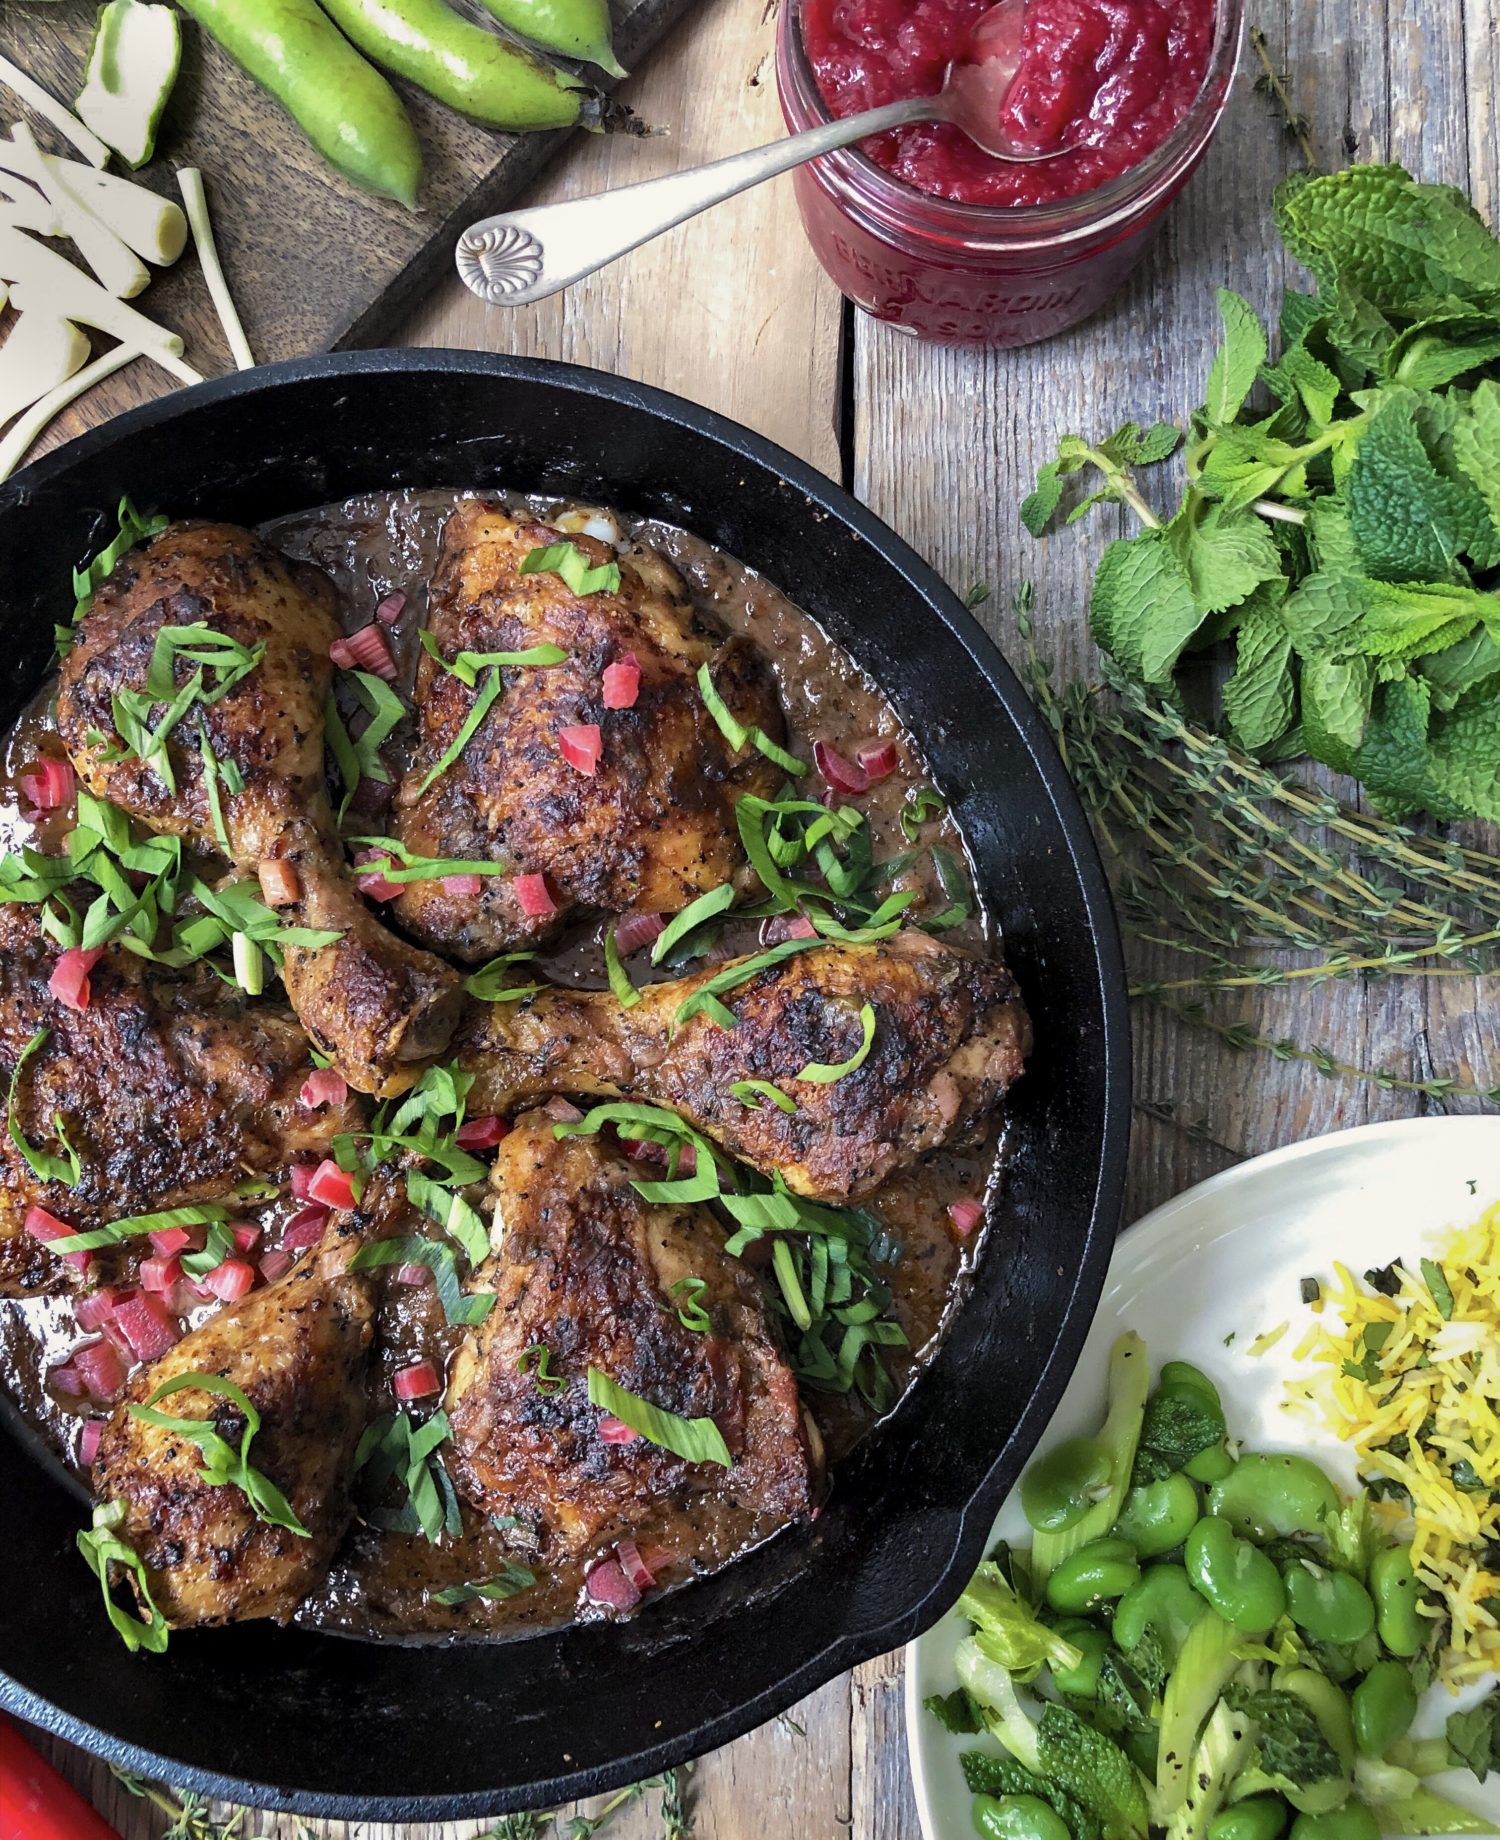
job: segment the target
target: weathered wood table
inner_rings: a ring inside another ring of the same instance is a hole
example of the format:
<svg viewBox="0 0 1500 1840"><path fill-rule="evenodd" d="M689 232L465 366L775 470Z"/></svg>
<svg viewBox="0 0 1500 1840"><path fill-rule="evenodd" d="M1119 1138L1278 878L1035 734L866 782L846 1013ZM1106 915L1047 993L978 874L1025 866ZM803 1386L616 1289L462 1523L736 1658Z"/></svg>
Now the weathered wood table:
<svg viewBox="0 0 1500 1840"><path fill-rule="evenodd" d="M807 250L785 178L718 210L542 306L508 314L482 307L450 281L407 326L405 341L555 356L664 386L731 415L827 470L893 525L960 590L991 584L979 615L1014 653L1006 611L1017 579L1035 578L1042 645L1064 671L1090 668L1084 607L1089 568L1115 527L1112 514L1036 545L1020 529L1017 502L1062 432L1103 433L1125 418L1178 417L1195 402L1217 333L1214 287L1235 287L1264 309L1279 296L1283 265L1269 215L1270 190L1298 155L1260 94L1248 54L1222 132L1133 285L1094 321L1046 346L992 354L943 351L903 339L846 308ZM1500 211L1500 13L1491 0L1266 0L1257 17L1324 160L1397 158L1421 177L1467 186L1488 221ZM905 1760L899 1654L835 1681L772 1724L698 1763L688 1788L699 1840L914 1840L918 1824ZM1136 1012L1137 1115L1128 1218L1237 1159L1328 1129L1416 1111L1412 1096L1326 1080L1309 1066L1241 1055L1146 1008ZM580 140L534 198L561 197L711 158L781 132L770 61L775 0L712 0L658 52L630 98L672 134L642 144ZM1468 977L1250 993L1244 1014L1275 1002L1272 1034L1296 1033L1353 1059L1414 1069L1482 1070L1494 1038ZM241 1832L284 1840L472 1840L487 1823L411 1828L311 1823L251 1814ZM56 1745L53 1753L129 1840L157 1840L168 1822L81 1754ZM644 1840L661 1832L653 1794L610 1821L611 1840Z"/></svg>

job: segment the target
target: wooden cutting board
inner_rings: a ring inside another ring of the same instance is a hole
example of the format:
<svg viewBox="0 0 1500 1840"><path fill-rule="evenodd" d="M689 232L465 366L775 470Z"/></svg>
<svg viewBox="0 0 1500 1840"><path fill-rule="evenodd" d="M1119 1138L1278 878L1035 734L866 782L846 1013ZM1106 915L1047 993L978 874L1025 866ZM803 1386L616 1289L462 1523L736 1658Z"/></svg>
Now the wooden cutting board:
<svg viewBox="0 0 1500 1840"><path fill-rule="evenodd" d="M378 345L438 275L448 270L457 236L472 219L501 209L559 151L567 132L504 135L466 120L418 91L399 84L422 143L425 169L419 213L368 195L326 166L285 113L184 15L182 69L158 138L158 157L136 177L176 199L176 168L196 165L204 175L221 258L255 355L263 363L340 347ZM77 94L96 10L92 0L0 0L0 50L66 104ZM171 270L159 271L135 305L184 336L187 361L210 377L232 366L192 249ZM148 362L135 362L101 384L57 421L33 454L174 386L171 378ZM616 52L632 70L671 23L701 0L614 0ZM43 146L72 153L47 124L28 116ZM0 85L0 125L27 111ZM457 2L473 19L492 24L477 7Z"/></svg>

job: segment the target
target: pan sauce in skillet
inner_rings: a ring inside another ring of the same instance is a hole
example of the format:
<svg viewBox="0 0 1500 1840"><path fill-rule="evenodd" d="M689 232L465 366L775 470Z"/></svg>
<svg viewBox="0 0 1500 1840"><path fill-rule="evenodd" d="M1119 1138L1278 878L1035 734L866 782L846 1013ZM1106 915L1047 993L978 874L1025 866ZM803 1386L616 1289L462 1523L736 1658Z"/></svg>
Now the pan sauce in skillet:
<svg viewBox="0 0 1500 1840"><path fill-rule="evenodd" d="M709 626L750 637L770 661L787 714L789 747L806 757L816 737L852 758L857 746L878 737L899 740L900 766L855 801L869 819L877 861L910 851L899 817L909 794L931 783L918 750L879 690L813 622L754 572L681 529L621 520L615 529L666 554L686 577L696 607ZM466 1508L464 1536L437 1543L356 1523L323 1589L304 1603L298 1620L363 1636L414 1637L463 1631L507 1633L601 1613L583 1594L581 1564L537 1574L537 1585L511 1598L446 1607L432 1601L433 1590L491 1577L518 1556L502 1535ZM373 495L279 521L263 532L279 549L319 564L340 588L346 628L359 628L392 591L408 597L391 637L408 691L418 652L416 632L426 621L425 589L453 492ZM906 1331L911 1348L892 1350L888 1365L898 1394L932 1349L974 1249L957 1235L945 1211L956 1197L984 1193L998 1148L993 1137L981 1146L931 1157L887 1183L870 1205L900 1253L888 1272L894 1314ZM66 1297L0 1304L0 1380L63 1457L73 1457L79 1422L50 1395L42 1376L81 1339ZM705 1494L653 1522L652 1543L676 1555L657 1575L663 1586L712 1569L770 1532L744 1510ZM434 1290L386 1285L379 1313L370 1415L391 1409L390 1376L424 1354L444 1365L464 1332L445 1324ZM28 837L15 777L36 758L47 717L44 695L7 742L0 840L10 849ZM538 960L548 979L594 989L606 983L598 923L576 926ZM871 1420L860 1401L803 1388L822 1433L835 1487L839 1457ZM921 888L927 914L947 904L926 846L936 844L963 857L963 842L950 817L940 812L923 823L918 857L891 886ZM756 950L757 922L727 926L719 945L726 954ZM944 939L983 951L988 929L978 914ZM279 1201L262 1215L271 1244L296 1204ZM517 513L556 519L563 507L515 498L508 501ZM590 534L604 534L610 514L590 513ZM808 796L843 803L814 779ZM630 967L637 981L651 974L640 956ZM375 811L365 829L385 830L384 811Z"/></svg>

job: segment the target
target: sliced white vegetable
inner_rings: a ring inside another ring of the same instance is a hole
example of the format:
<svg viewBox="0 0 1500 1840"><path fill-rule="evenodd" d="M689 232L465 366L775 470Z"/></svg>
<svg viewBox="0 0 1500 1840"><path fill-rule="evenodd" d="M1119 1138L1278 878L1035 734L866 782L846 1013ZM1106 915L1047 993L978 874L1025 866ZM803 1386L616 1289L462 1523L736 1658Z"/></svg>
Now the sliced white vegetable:
<svg viewBox="0 0 1500 1840"><path fill-rule="evenodd" d="M88 337L72 322L35 310L18 315L0 352L0 427L74 375L87 362L90 350Z"/></svg>
<svg viewBox="0 0 1500 1840"><path fill-rule="evenodd" d="M218 256L201 174L197 169L179 169L177 176L204 276L234 361L240 370L255 368L256 361L247 339Z"/></svg>
<svg viewBox="0 0 1500 1840"><path fill-rule="evenodd" d="M0 180L0 213L6 221L18 227L31 230L44 237L60 237L63 233L56 212L47 200L32 187Z"/></svg>
<svg viewBox="0 0 1500 1840"><path fill-rule="evenodd" d="M94 167L106 166L110 151L95 134L26 73L7 58L0 56L0 80L36 112L49 122L84 155L85 159Z"/></svg>
<svg viewBox="0 0 1500 1840"><path fill-rule="evenodd" d="M118 298L129 298L141 293L150 282L149 272L141 261L90 207L79 202L45 167L41 153L27 125L19 121L12 127L12 142L26 166L25 176L42 190L55 211L65 236L72 242L105 289Z"/></svg>
<svg viewBox="0 0 1500 1840"><path fill-rule="evenodd" d="M144 354L134 347L121 345L95 360L41 399L13 426L0 443L0 482L9 477L34 443L61 411L80 395L130 362Z"/></svg>
<svg viewBox="0 0 1500 1840"><path fill-rule="evenodd" d="M65 258L15 228L0 223L0 275L11 284L13 304L20 305L22 299L119 339L133 351L153 359L185 383L202 382L202 376L182 359L183 339L113 296Z"/></svg>
<svg viewBox="0 0 1500 1840"><path fill-rule="evenodd" d="M160 265L175 264L186 246L189 225L182 209L174 200L164 198L144 184L44 152L41 157L46 171L77 200L104 218L128 247L147 260ZM0 171L24 175L25 163L12 143L0 137Z"/></svg>
<svg viewBox="0 0 1500 1840"><path fill-rule="evenodd" d="M134 169L152 158L157 126L178 74L181 46L178 18L171 6L147 3L143 0L107 0L100 10L85 70L85 83L74 103L79 117Z"/></svg>

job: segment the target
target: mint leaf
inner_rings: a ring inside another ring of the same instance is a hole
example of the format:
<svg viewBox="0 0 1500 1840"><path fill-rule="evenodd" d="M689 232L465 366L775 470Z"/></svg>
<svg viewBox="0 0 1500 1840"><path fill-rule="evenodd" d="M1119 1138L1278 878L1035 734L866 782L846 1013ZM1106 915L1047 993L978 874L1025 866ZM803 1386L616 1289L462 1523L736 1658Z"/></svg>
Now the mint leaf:
<svg viewBox="0 0 1500 1840"><path fill-rule="evenodd" d="M1439 653L1421 656L1417 667L1431 688L1432 706L1435 711L1452 709L1461 696L1500 673L1500 646L1485 627L1479 626L1465 637Z"/></svg>
<svg viewBox="0 0 1500 1840"><path fill-rule="evenodd" d="M1220 288L1217 295L1219 310L1224 329L1224 340L1212 364L1206 386L1205 413L1211 424L1232 423L1240 412L1268 354L1266 336L1258 315L1248 301L1233 291Z"/></svg>
<svg viewBox="0 0 1500 1840"><path fill-rule="evenodd" d="M1439 652L1467 637L1486 617L1500 621L1500 599L1469 587L1424 583L1390 584L1370 581L1360 584L1366 596L1366 606L1357 624L1342 635L1338 649L1344 651L1356 649L1387 663L1408 661L1428 653Z"/></svg>
<svg viewBox="0 0 1500 1840"><path fill-rule="evenodd" d="M1020 514L1023 525L1034 538L1041 538L1058 509L1065 489L1065 478L1062 461L1053 460L1039 467L1035 488L1021 501Z"/></svg>
<svg viewBox="0 0 1500 1840"><path fill-rule="evenodd" d="M1285 602L1281 615L1299 653L1305 656L1346 648L1342 643L1343 636L1358 624L1371 604L1371 583L1338 567L1308 575Z"/></svg>
<svg viewBox="0 0 1500 1840"><path fill-rule="evenodd" d="M1133 675L1149 683L1166 682L1182 651L1204 620L1204 612L1195 601L1187 570L1170 545L1165 530L1151 530L1135 538L1115 540L1106 551L1096 574L1090 606L1091 627L1097 642Z"/></svg>
<svg viewBox="0 0 1500 1840"><path fill-rule="evenodd" d="M1470 413L1455 427L1452 438L1455 461L1482 498L1493 526L1500 531L1500 384L1487 380L1476 388L1470 401Z"/></svg>
<svg viewBox="0 0 1500 1840"><path fill-rule="evenodd" d="M1500 245L1478 217L1469 201L1451 187L1417 183L1399 166L1355 166L1341 172L1317 176L1297 175L1277 189L1275 219L1291 252L1313 272L1325 293L1343 286L1381 312L1415 318L1450 307L1453 300L1489 304L1500 292Z"/></svg>
<svg viewBox="0 0 1500 1840"><path fill-rule="evenodd" d="M1282 559L1266 522L1245 509L1235 513L1213 505L1199 516L1199 506L1192 495L1167 530L1168 541L1184 566L1195 602L1205 613L1218 613L1245 600L1261 583L1282 577Z"/></svg>
<svg viewBox="0 0 1500 1840"><path fill-rule="evenodd" d="M1475 817L1491 821L1500 819L1500 686L1492 682L1467 693L1448 714L1435 720L1429 745L1429 764L1432 781L1455 806Z"/></svg>
<svg viewBox="0 0 1500 1840"><path fill-rule="evenodd" d="M1459 552L1465 547L1466 519L1461 489L1438 473L1423 441L1416 402L1405 392L1386 397L1358 445L1344 488L1352 531L1370 575L1387 580L1453 579Z"/></svg>
<svg viewBox="0 0 1500 1840"><path fill-rule="evenodd" d="M1397 338L1386 355L1387 371L1393 381L1423 391L1436 391L1500 356L1500 316L1492 312L1470 312L1438 314L1409 326Z"/></svg>
<svg viewBox="0 0 1500 1840"><path fill-rule="evenodd" d="M1274 610L1256 608L1243 618L1238 629L1236 670L1222 691L1224 710L1235 738L1248 752L1257 753L1275 743L1292 724L1296 702L1295 689L1290 664L1293 645L1284 623Z"/></svg>
<svg viewBox="0 0 1500 1840"><path fill-rule="evenodd" d="M1302 728L1307 752L1340 772L1351 772L1369 722L1375 675L1373 664L1364 657L1338 659L1325 655L1316 655L1303 661L1300 678Z"/></svg>
<svg viewBox="0 0 1500 1840"><path fill-rule="evenodd" d="M1407 676L1385 685L1377 692L1372 721L1354 759L1354 769L1383 813L1398 819L1426 809L1439 818L1451 819L1463 815L1461 809L1441 794L1429 771L1428 734L1431 713L1429 689L1424 682Z"/></svg>

